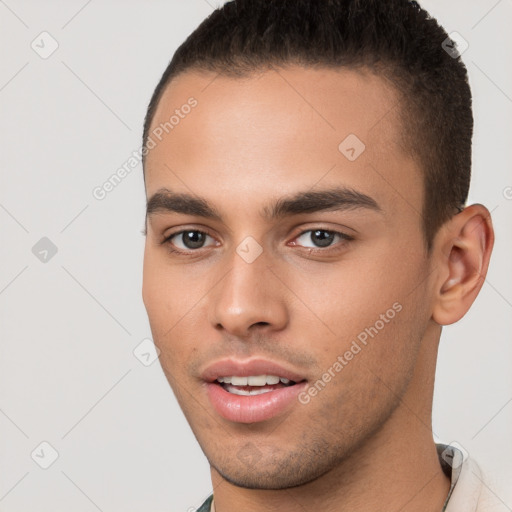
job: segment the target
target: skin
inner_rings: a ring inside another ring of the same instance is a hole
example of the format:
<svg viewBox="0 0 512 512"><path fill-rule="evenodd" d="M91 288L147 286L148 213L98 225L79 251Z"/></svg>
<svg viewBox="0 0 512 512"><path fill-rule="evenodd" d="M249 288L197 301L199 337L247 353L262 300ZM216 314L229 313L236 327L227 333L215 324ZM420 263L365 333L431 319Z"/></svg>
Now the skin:
<svg viewBox="0 0 512 512"><path fill-rule="evenodd" d="M148 215L144 262L143 297L162 368L200 445L210 463L216 511L296 510L357 511L381 510L382 502L389 511L441 511L450 484L440 467L431 431L432 396L438 344L442 326L455 322L467 312L483 284L493 244L493 229L487 208L473 204L444 224L437 234L431 253L427 255L422 229L423 182L420 165L400 145L402 125L399 116L400 96L386 80L367 71L305 69L294 66L234 79L209 73L186 72L170 83L158 107L152 127L162 123L192 95L199 105L151 150L144 165L147 198L163 187L204 198L222 214L222 221L169 212ZM314 384L351 345L356 336L374 323L396 302L403 308L308 404L297 403L273 419L252 424L232 423L219 416L208 400L200 373L210 362L226 357L271 359L299 373ZM269 220L260 216L261 209L271 201L297 192L344 185L374 198L381 211L362 208L342 211L322 211ZM209 235L201 249L187 249L180 234L163 245L165 237L182 229L205 231ZM354 161L349 161L337 148L350 132L363 141L367 149ZM264 252L249 264L235 250L248 235L256 239ZM330 247L319 247L309 230L335 230L353 236L353 241L335 237ZM178 255L169 251L171 243L186 254Z"/></svg>

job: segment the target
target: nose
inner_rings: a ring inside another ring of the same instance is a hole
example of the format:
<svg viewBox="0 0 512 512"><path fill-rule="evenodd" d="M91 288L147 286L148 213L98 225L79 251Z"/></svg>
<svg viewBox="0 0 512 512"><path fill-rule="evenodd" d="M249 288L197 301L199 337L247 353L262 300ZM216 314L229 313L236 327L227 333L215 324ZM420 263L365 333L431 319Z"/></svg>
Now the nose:
<svg viewBox="0 0 512 512"><path fill-rule="evenodd" d="M209 314L211 324L217 329L223 329L227 333L240 338L248 337L254 329L263 328L273 331L282 330L288 323L288 310L286 306L286 289L275 275L275 269L269 270L269 260L264 250L252 263L247 261L234 250L232 255L223 270L230 269L210 294Z"/></svg>

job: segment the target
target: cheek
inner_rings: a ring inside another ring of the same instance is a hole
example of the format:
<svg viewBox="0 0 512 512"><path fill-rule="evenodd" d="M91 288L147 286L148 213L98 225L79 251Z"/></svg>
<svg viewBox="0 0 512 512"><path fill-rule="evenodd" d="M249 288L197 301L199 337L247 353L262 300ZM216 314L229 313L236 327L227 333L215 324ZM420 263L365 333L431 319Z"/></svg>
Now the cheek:
<svg viewBox="0 0 512 512"><path fill-rule="evenodd" d="M380 266L360 265L355 262L351 264L341 264L326 270L322 269L293 279L293 289L303 304L298 304L296 312L298 323L303 322L306 330L320 334L319 345L328 347L339 343L342 347L344 342L353 338L380 319L380 315L384 314L391 309L389 316L394 316L393 304L402 300L402 294L400 290L399 277L391 275Z"/></svg>
<svg viewBox="0 0 512 512"><path fill-rule="evenodd" d="M322 274L310 274L302 281L299 293L311 301L312 307L338 337L355 336L367 327L374 325L376 321L397 303L403 306L410 302L415 308L418 297L414 296L419 285L427 278L428 270L423 254L420 250L414 252L411 247L407 250L400 245L400 241L393 242L383 238L380 243L370 249L365 248L330 268L321 269ZM394 317L395 312L391 311L390 316Z"/></svg>
<svg viewBox="0 0 512 512"><path fill-rule="evenodd" d="M311 384L318 389L317 397L313 398L305 411L310 421L322 426L327 435L332 437L332 443L346 443L355 442L362 433L367 433L380 424L391 414L405 393L414 373L421 337L410 321L409 315L413 312L404 307L391 321L379 330L380 324L375 327L375 322L361 331L365 335L333 343L329 346L324 345L325 353L319 362L321 369Z"/></svg>
<svg viewBox="0 0 512 512"><path fill-rule="evenodd" d="M149 241L146 238L146 243L144 255L143 266L142 297L150 322L157 318L156 317L158 313L158 306L164 298L163 288L158 278L159 270L159 264L154 255L153 251L148 248Z"/></svg>
<svg viewBox="0 0 512 512"><path fill-rule="evenodd" d="M205 281L200 272L192 276L177 265L171 265L163 251L157 251L146 247L144 258L142 294L154 342L160 351L159 360L163 370L180 403L187 395L186 391L181 391L182 386L189 378L186 371L189 362L197 356L198 327L206 316L202 299L205 294Z"/></svg>
<svg viewBox="0 0 512 512"><path fill-rule="evenodd" d="M422 281L422 266L420 261L411 262L407 265L390 264L393 258L389 257L378 260L367 260L367 264L345 264L321 279L316 275L301 279L297 295L307 298L307 304L317 317L312 322L312 315L303 316L301 331L308 333L303 339L315 340L310 349L315 351L320 367L318 378L330 369L337 375L346 375L343 379L334 378L334 389L346 379L356 388L362 387L361 378L366 379L366 384L371 387L376 378L400 387L400 379L408 379L414 366L416 355L427 324L426 305L426 294L423 287L416 285Z"/></svg>
<svg viewBox="0 0 512 512"><path fill-rule="evenodd" d="M186 312L183 308L178 307L181 294L175 291L180 288L176 286L175 276L162 263L161 258L152 251L146 248L144 258L142 291L143 299L149 321L154 343L160 351L160 363L169 380L173 380L177 369L179 369L178 361L183 357L181 348L178 343L172 341L179 339L175 335L179 321Z"/></svg>
<svg viewBox="0 0 512 512"><path fill-rule="evenodd" d="M152 328L156 330L159 338L166 335L187 313L193 306L195 296L200 296L194 286L188 282L184 272L177 266L170 265L163 251L146 248L144 257L142 294L144 302Z"/></svg>

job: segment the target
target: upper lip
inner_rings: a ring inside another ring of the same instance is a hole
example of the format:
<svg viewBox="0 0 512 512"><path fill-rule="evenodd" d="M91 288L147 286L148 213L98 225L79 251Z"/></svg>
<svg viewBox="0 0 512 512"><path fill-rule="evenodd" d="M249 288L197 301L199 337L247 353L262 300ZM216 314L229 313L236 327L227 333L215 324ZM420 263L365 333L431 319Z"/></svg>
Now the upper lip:
<svg viewBox="0 0 512 512"><path fill-rule="evenodd" d="M272 361L263 359L238 360L232 359L222 359L211 364L201 373L201 378L208 382L214 382L218 377L233 376L245 376L272 375L286 378L297 383L306 379L303 376Z"/></svg>

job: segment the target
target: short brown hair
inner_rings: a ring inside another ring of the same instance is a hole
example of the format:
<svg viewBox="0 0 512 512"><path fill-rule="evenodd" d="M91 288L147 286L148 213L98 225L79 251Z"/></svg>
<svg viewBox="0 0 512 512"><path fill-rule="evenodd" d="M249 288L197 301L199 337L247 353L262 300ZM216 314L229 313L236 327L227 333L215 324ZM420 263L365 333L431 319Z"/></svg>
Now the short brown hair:
<svg viewBox="0 0 512 512"><path fill-rule="evenodd" d="M244 76L256 71L294 64L313 67L345 67L354 69L365 67L391 80L404 99L400 109L402 122L403 146L416 158L424 172L425 198L422 212L425 240L429 251L438 228L465 205L469 189L471 169L471 143L473 128L471 97L466 68L457 52L444 51L448 43L453 44L442 27L414 1L398 0L232 0L214 11L186 40L175 53L156 88L149 104L144 124L143 143L145 148L154 114L166 87L174 77L188 70L210 71L230 76Z"/></svg>

